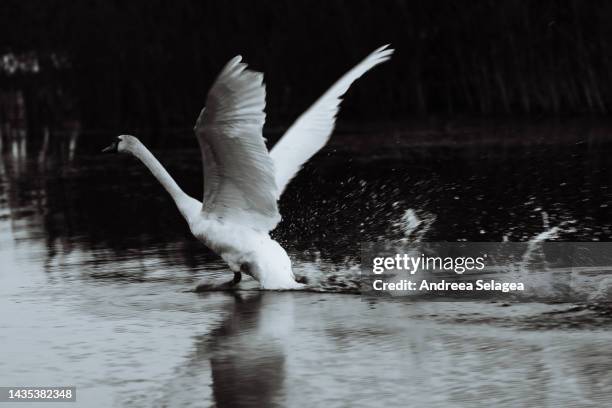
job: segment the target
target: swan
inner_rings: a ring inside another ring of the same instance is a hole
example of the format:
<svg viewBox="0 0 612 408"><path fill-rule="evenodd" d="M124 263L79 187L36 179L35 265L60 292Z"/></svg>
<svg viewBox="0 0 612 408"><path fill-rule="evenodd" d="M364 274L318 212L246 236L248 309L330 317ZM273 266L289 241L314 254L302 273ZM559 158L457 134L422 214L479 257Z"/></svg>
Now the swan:
<svg viewBox="0 0 612 408"><path fill-rule="evenodd" d="M306 162L327 143L332 133L342 97L354 81L375 66L389 59L394 51L386 45L377 49L344 75L295 121L269 153L262 134L265 117L265 87L262 74L248 69L241 56L236 56L228 62L214 82L207 96L206 105L199 114L194 129L201 150L203 163L204 193L202 202L186 194L149 150L133 135L120 135L102 152L114 152L132 155L141 161L171 196L194 236L221 257L235 274L225 287L232 287L241 281L242 273L248 274L259 282L260 288L278 290L303 288L304 284L296 281L288 254L269 234L281 220L277 202L288 184Z"/></svg>

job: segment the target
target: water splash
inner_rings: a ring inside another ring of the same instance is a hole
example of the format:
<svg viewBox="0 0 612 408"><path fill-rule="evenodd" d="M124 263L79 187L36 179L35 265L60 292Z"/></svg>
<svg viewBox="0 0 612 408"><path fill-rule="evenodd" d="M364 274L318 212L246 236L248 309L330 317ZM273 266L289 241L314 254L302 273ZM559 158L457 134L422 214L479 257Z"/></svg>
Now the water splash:
<svg viewBox="0 0 612 408"><path fill-rule="evenodd" d="M304 277L308 283L308 290L313 291L344 293L359 293L361 282L361 263L359 257L347 256L343 261L323 259L321 252L316 250L310 250L299 253L289 255L294 260L293 269L296 277ZM391 223L385 235L375 237L396 247L401 248L408 244L424 242L426 236L431 229L437 217L433 214L426 211L407 208L396 221ZM392 206L397 209L402 203L396 201Z"/></svg>
<svg viewBox="0 0 612 408"><path fill-rule="evenodd" d="M341 263L329 261L324 259L317 255L314 259L308 260L303 259L293 264L293 271L296 277L305 279L307 283L307 291L322 292L349 293L359 293L361 282L361 265L359 261L355 259L347 258Z"/></svg>
<svg viewBox="0 0 612 408"><path fill-rule="evenodd" d="M402 238L398 239L400 243L415 242L423 242L426 235L430 230L437 218L434 214L423 211L419 211L421 215L420 217L415 210L409 207L404 213L399 221L394 223L393 226L399 229L402 234Z"/></svg>
<svg viewBox="0 0 612 408"><path fill-rule="evenodd" d="M549 229L550 227L550 223L548 213L545 211L541 211L542 221L543 225L545 229Z"/></svg>
<svg viewBox="0 0 612 408"><path fill-rule="evenodd" d="M573 233L577 230L573 227L568 227L576 222L574 220L564 221L558 225L550 228L550 223L548 215L546 212L542 211L542 219L545 230L536 235L529 240L525 253L523 254L521 263L523 268L527 268L532 263L537 260L536 255L542 257L542 245L544 242L558 239L562 233ZM546 268L546 263L544 262L544 268Z"/></svg>
<svg viewBox="0 0 612 408"><path fill-rule="evenodd" d="M560 275L558 273L554 273L551 269L544 250L544 243L557 240L564 234L577 232L575 228L570 225L576 222L572 220L563 221L556 225L552 226L548 213L538 208L541 212L543 231L530 238L527 242L527 246L519 262L511 266L512 274L514 274L514 280L528 279L530 284L522 297L527 298L532 297L554 299L570 290L569 276L564 273Z"/></svg>
<svg viewBox="0 0 612 408"><path fill-rule="evenodd" d="M547 263L544 248L545 242L558 240L566 234L576 233L575 220L565 220L559 221L552 219L546 211L538 208L542 222L542 231L534 235L526 241L524 252L516 254L519 259L508 260L508 264L501 267L500 274L516 274L516 281L521 281L525 273L529 274L529 279L532 283L536 281L535 289L526 291L521 297L555 298L563 288L564 280L552 273L548 273L550 268ZM343 293L358 293L360 286L360 260L353 257L348 257L343 261L324 259L318 251L310 251L292 256L295 261L294 270L296 276L303 276L307 278L309 290L316 291ZM401 215L394 221L390 223L387 233L379 238L390 245L405 249L407 244L415 244L426 243L427 236L437 219L436 215L420 209L408 208L402 211L400 201L392 204ZM503 236L503 242L509 242L512 234L508 233Z"/></svg>
<svg viewBox="0 0 612 408"><path fill-rule="evenodd" d="M601 303L608 303L612 301L612 278L608 277L601 280L596 290L591 293L588 298L588 302Z"/></svg>

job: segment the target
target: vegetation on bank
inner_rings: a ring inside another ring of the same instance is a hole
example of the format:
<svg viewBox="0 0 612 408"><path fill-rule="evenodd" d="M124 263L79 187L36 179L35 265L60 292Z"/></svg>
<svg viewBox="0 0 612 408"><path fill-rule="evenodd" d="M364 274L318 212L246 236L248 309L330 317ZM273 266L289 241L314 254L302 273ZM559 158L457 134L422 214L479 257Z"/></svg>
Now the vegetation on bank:
<svg viewBox="0 0 612 408"><path fill-rule="evenodd" d="M401 119L435 114L518 115L606 114L612 107L612 3L604 1L548 0L534 2L486 0L470 2L432 1L425 2L356 0L345 1L267 0L248 2L237 0L187 0L170 2L135 0L124 2L97 0L66 3L59 0L4 0L0 6L0 57L12 56L38 66L37 71L0 68L0 86L6 107L19 90L31 121L44 122L79 118L87 128L181 128L195 119L215 74L228 59L240 52L253 68L266 73L269 120L273 123L287 123L317 98L338 76L379 45L391 42L397 51L391 63L379 67L353 89L342 110L343 119L369 118L373 120ZM6 119L5 107L0 113Z"/></svg>

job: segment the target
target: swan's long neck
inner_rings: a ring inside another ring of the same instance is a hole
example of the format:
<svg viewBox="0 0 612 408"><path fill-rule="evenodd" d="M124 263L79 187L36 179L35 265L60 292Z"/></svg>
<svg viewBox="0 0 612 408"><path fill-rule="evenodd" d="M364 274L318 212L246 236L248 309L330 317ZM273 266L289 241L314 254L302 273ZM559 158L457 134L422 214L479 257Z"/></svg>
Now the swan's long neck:
<svg viewBox="0 0 612 408"><path fill-rule="evenodd" d="M140 142L130 149L130 152L142 162L150 171L170 195L174 201L182 215L189 221L189 216L194 210L194 205L198 204L201 205L198 201L187 195L178 185L168 172L148 149Z"/></svg>

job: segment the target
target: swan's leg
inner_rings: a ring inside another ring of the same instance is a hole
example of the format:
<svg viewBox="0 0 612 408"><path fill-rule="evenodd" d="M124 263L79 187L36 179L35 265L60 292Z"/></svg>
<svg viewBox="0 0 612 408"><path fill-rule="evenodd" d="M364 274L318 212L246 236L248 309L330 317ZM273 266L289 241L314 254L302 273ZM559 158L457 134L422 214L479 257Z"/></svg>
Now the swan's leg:
<svg viewBox="0 0 612 408"><path fill-rule="evenodd" d="M230 285L234 285L238 284L241 280L242 279L242 275L240 271L234 271L234 277L232 281L231 280Z"/></svg>
<svg viewBox="0 0 612 408"><path fill-rule="evenodd" d="M232 280L226 282L220 283L208 282L206 281L199 283L196 287L195 291L198 292L213 291L234 290L239 282L242 280L242 276L240 271L234 271L234 276Z"/></svg>

